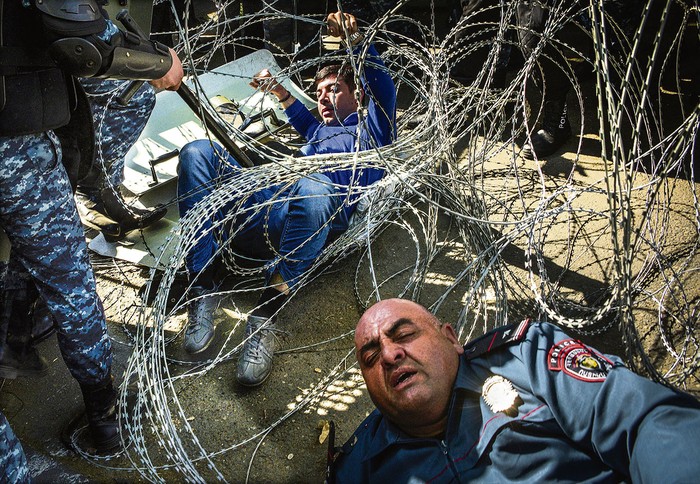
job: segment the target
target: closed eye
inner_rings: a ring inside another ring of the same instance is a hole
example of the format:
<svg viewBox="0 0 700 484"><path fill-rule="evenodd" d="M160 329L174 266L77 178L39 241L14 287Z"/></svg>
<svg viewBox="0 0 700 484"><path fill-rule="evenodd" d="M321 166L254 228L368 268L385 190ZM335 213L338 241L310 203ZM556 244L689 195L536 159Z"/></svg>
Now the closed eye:
<svg viewBox="0 0 700 484"><path fill-rule="evenodd" d="M412 339L415 335L416 333L413 331L409 331L407 332L403 332L398 334L394 336L394 341L408 341Z"/></svg>
<svg viewBox="0 0 700 484"><path fill-rule="evenodd" d="M379 352L377 351L371 351L373 352L366 353L363 357L363 362L366 367L370 367L374 365L374 364L377 360Z"/></svg>

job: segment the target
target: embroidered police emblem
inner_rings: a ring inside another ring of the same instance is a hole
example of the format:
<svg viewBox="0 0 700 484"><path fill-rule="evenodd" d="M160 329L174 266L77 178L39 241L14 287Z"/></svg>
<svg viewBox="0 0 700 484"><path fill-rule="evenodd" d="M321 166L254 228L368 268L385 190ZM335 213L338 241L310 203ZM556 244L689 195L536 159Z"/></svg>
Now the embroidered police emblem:
<svg viewBox="0 0 700 484"><path fill-rule="evenodd" d="M562 371L570 376L583 381L592 382L599 382L604 381L607 376L608 371L612 368L613 363L602 355L592 350L577 340L569 339L558 343L550 349L548 357L548 366L551 371Z"/></svg>
<svg viewBox="0 0 700 484"><path fill-rule="evenodd" d="M493 413L503 412L511 416L517 415L517 407L523 403L517 392L510 381L499 375L494 375L485 380L482 390L482 397Z"/></svg>

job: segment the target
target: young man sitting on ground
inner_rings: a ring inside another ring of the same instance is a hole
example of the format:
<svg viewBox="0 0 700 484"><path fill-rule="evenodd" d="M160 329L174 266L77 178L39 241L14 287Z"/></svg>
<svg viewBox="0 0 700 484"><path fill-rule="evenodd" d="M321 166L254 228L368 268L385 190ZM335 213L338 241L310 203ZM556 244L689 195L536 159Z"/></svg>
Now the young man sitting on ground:
<svg viewBox="0 0 700 484"><path fill-rule="evenodd" d="M236 253L259 260L269 261L266 272L266 286L256 306L247 319L245 343L238 362L237 380L245 386L260 385L270 373L273 353L275 316L299 281L327 245L346 230L355 206L348 194L350 186L367 186L382 178L384 170L372 168L360 170L347 169L326 171L309 175L286 187L279 186L256 191L244 201L230 204L213 216L219 221L237 207L240 218L227 226L231 231L226 240ZM300 155L352 152L358 147L358 111L362 97L367 98L367 113L359 130L359 150L367 150L391 144L396 138L396 89L374 46L369 46L367 60L361 71L362 86L356 86L354 72L349 64L328 66L320 70L315 79L317 106L322 121L318 121L310 111L265 70L255 76L251 85L274 95L282 105L290 123L306 140L300 151ZM217 303L216 297L206 295L216 293L211 260L218 250L211 219L200 228L201 237L185 258L190 283L187 327L183 346L190 353L202 352L210 343L214 335L213 313ZM187 144L181 151L178 188L180 216L184 216L217 187L217 181L237 176L244 168L220 146L206 139ZM329 35L347 38L354 48L364 40L353 15L336 12L327 17ZM253 213L239 211L266 204L266 208Z"/></svg>

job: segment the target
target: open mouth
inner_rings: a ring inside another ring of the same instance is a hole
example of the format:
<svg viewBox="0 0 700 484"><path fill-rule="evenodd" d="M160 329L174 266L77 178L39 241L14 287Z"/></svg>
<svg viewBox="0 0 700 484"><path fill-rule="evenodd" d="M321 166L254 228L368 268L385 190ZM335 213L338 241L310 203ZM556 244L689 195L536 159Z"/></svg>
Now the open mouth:
<svg viewBox="0 0 700 484"><path fill-rule="evenodd" d="M417 373L414 371L404 371L397 374L393 377L392 386L396 388L402 385L410 380Z"/></svg>

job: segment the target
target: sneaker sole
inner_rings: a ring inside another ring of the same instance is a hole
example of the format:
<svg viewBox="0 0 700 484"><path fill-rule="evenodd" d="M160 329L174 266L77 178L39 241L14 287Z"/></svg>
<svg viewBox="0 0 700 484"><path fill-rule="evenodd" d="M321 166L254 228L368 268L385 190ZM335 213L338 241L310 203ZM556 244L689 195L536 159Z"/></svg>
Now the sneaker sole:
<svg viewBox="0 0 700 484"><path fill-rule="evenodd" d="M204 351L210 346L214 339L215 334L214 336L213 334L212 336L205 344L202 348L192 351L189 350L183 345L185 352L191 355L195 355L200 353Z"/></svg>
<svg viewBox="0 0 700 484"><path fill-rule="evenodd" d="M267 380L271 373L270 371L261 381L260 381L256 383L249 383L241 381L237 375L237 382L241 385L247 388L253 388L257 387L261 385Z"/></svg>

